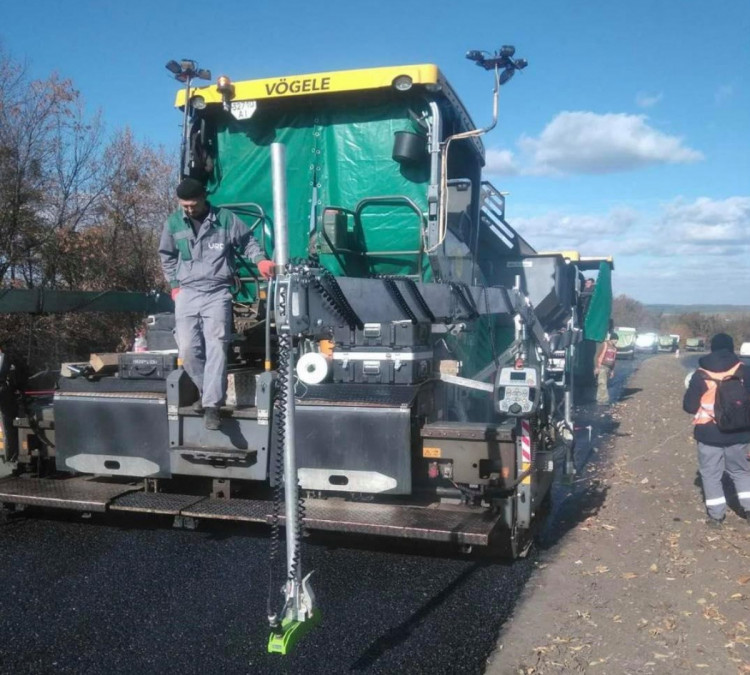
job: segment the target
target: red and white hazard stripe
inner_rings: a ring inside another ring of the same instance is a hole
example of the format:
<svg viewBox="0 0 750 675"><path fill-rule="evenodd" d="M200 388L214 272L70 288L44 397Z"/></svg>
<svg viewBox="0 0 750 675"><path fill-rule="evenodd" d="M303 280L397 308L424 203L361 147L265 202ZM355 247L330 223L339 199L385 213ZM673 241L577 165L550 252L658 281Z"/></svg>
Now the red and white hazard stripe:
<svg viewBox="0 0 750 675"><path fill-rule="evenodd" d="M522 418L521 423L521 438L522 462L527 463L531 463L531 435L530 422Z"/></svg>

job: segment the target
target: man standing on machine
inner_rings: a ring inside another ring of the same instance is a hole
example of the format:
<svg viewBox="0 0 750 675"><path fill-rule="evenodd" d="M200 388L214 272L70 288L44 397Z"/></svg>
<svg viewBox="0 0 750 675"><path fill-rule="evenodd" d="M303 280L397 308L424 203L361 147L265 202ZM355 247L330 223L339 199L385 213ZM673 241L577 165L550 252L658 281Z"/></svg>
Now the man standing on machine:
<svg viewBox="0 0 750 675"><path fill-rule="evenodd" d="M176 188L180 208L171 214L164 226L160 240L159 253L164 274L171 287L171 295L175 303L176 340L184 369L199 389L200 397L193 406L197 413L205 413L204 421L206 429L215 430L220 428L220 408L226 397L227 354L232 332L232 295L230 290L235 280L234 256L242 256L253 261L264 278L268 279L274 275L274 263L268 260L246 224L227 209L217 208L208 202L203 184L194 178L184 178Z"/></svg>

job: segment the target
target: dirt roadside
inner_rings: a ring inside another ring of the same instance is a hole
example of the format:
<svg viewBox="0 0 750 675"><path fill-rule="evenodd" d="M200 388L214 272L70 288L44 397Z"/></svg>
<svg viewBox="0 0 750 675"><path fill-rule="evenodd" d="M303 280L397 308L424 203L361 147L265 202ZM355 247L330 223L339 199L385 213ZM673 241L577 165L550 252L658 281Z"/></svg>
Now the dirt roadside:
<svg viewBox="0 0 750 675"><path fill-rule="evenodd" d="M591 463L578 479L585 490L584 514L562 528L572 528L543 553L514 615L501 633L497 648L488 661L486 673L493 675L563 673L750 673L750 528L734 498L722 531L708 530L697 475L696 453L690 418L681 408L686 372L678 359L664 353L644 361L627 382L621 400L594 422L595 433L605 431L593 443L601 461Z"/></svg>

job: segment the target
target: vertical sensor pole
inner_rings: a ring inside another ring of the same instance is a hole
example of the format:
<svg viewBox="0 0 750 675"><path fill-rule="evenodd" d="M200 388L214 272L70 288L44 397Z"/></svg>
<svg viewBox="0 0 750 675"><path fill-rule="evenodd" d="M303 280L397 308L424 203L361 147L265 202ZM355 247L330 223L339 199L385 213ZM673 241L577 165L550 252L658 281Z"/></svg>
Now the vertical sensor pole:
<svg viewBox="0 0 750 675"><path fill-rule="evenodd" d="M285 266L289 261L288 215L287 204L286 157L285 146L280 143L271 143L271 150L274 220L274 262L279 267Z"/></svg>
<svg viewBox="0 0 750 675"><path fill-rule="evenodd" d="M299 531L298 488L295 447L294 367L293 340L287 320L290 313L290 296L289 275L285 273L284 267L288 262L287 192L285 158L285 145L273 142L271 149L273 184L274 218L274 260L280 272L277 293L286 293L285 314L283 318L277 315L277 328L282 334L281 339L287 342L286 356L288 376L283 384L284 388L283 392L286 414L284 421L284 433L285 437L284 460L285 513L287 567L288 577L287 595L293 607L297 604L300 577L299 558Z"/></svg>

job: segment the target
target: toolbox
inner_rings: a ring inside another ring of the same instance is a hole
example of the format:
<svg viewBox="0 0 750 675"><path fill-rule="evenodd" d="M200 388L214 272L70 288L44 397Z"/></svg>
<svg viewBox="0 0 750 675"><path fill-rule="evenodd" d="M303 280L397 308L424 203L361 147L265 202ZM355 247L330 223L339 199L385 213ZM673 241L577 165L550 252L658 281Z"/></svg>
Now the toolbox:
<svg viewBox="0 0 750 675"><path fill-rule="evenodd" d="M356 347L348 350L334 350L333 355L333 381L339 383L409 384L414 384L428 379L432 375L433 352L428 347L406 348L395 350L387 350L377 347Z"/></svg>
<svg viewBox="0 0 750 675"><path fill-rule="evenodd" d="M382 323L365 323L362 329L352 329L348 326L340 326L335 328L333 337L337 344L347 347L351 346L362 347L368 346L373 347L413 347L430 344L431 332L431 322L414 322L407 320Z"/></svg>
<svg viewBox="0 0 750 675"><path fill-rule="evenodd" d="M142 379L165 380L171 372L177 368L177 351L151 351L149 352L127 352L119 355L119 378L124 379Z"/></svg>

